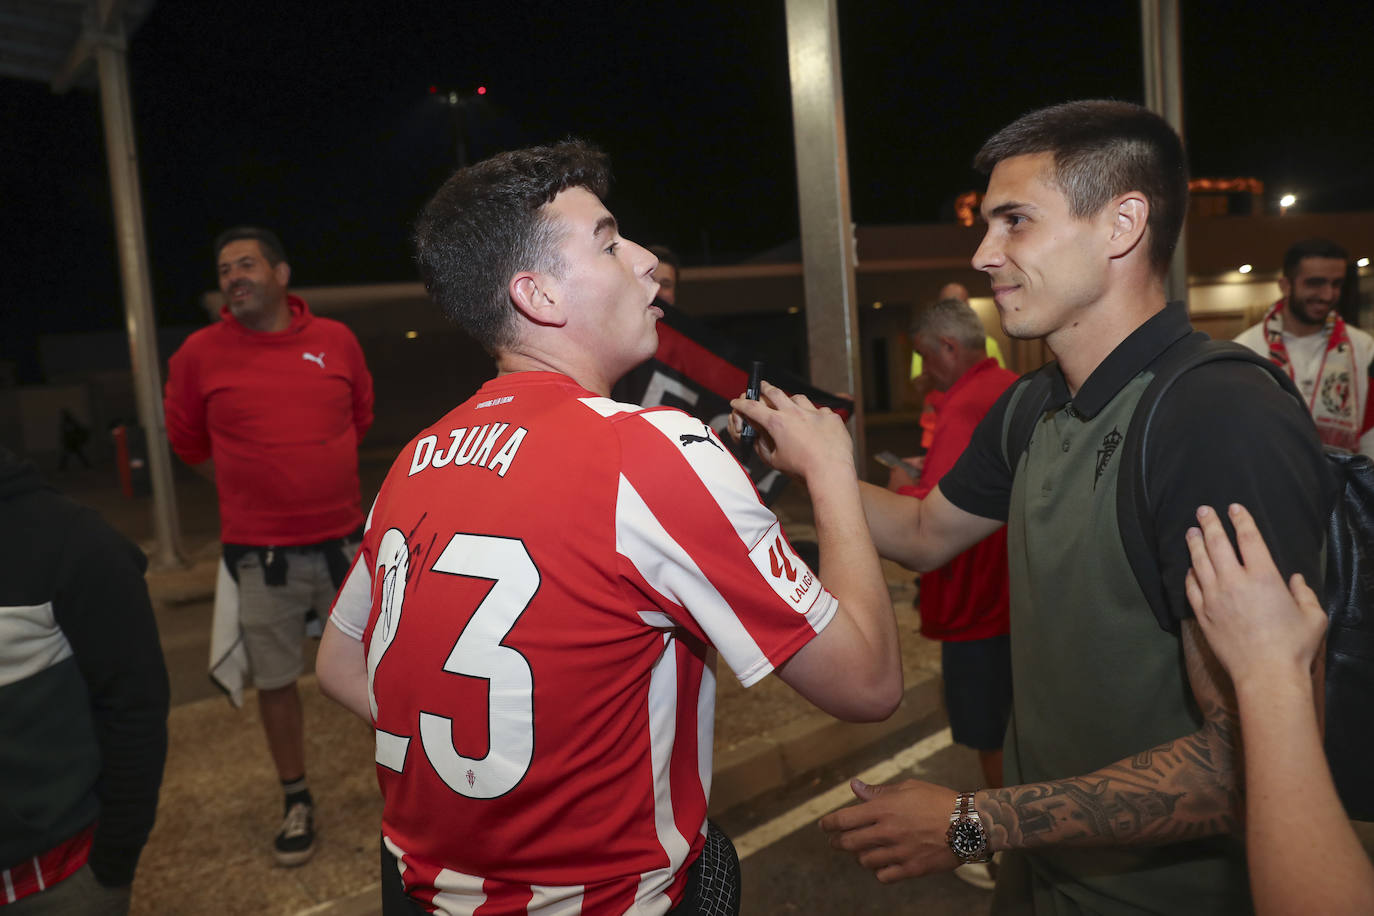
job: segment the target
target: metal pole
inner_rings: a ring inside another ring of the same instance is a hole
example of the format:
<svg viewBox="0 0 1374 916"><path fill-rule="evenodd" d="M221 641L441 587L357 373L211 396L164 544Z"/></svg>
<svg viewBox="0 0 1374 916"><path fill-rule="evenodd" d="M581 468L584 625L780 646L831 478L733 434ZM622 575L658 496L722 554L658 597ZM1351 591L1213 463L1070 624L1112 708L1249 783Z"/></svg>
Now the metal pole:
<svg viewBox="0 0 1374 916"><path fill-rule="evenodd" d="M1179 0L1141 0L1141 12L1145 97L1147 107L1164 118L1183 137L1183 116ZM1166 295L1171 300L1187 298L1186 224L1180 234L1166 283Z"/></svg>
<svg viewBox="0 0 1374 916"><path fill-rule="evenodd" d="M112 193L127 329L140 423L145 431L153 495L155 546L153 562L163 568L186 565L180 553L180 536L171 464L160 392L160 377L145 238L122 25L114 24L115 34L104 33L97 38L96 56Z"/></svg>
<svg viewBox="0 0 1374 916"><path fill-rule="evenodd" d="M852 428L858 468L863 469L866 452L863 421L863 397L856 301L855 265L857 260L851 216L838 31L835 0L786 0L786 10L796 166L798 185L810 373L812 383L831 392L849 392L856 402Z"/></svg>

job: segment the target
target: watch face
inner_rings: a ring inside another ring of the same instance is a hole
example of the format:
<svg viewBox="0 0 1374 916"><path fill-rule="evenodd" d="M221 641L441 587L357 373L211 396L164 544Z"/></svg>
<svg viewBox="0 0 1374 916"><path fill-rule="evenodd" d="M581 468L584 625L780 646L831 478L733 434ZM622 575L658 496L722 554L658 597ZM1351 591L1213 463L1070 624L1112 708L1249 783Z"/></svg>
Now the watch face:
<svg viewBox="0 0 1374 916"><path fill-rule="evenodd" d="M977 824L965 821L952 826L949 837L951 849L959 856L964 857L976 856L982 853L986 847L986 842L983 832Z"/></svg>

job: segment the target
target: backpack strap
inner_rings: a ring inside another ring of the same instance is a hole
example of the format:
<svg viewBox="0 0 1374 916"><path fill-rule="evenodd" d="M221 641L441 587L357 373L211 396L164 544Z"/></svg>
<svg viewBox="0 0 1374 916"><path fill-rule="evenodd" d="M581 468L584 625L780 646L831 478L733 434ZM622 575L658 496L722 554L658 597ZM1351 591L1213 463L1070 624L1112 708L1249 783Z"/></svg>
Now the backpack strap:
<svg viewBox="0 0 1374 916"><path fill-rule="evenodd" d="M1017 388L1008 404L1008 415L1003 426L1002 450L1009 469L1015 475L1021 455L1025 452L1035 428L1042 417L1052 392L1051 372L1056 364L1052 362L1024 376L1017 383Z"/></svg>
<svg viewBox="0 0 1374 916"><path fill-rule="evenodd" d="M1333 625L1364 633L1364 642L1359 651L1368 659L1374 660L1374 538L1374 466L1368 456L1327 450L1327 459L1335 466L1342 489L1328 528L1327 603Z"/></svg>
<svg viewBox="0 0 1374 916"><path fill-rule="evenodd" d="M1330 622L1326 638L1325 673L1325 751L1343 805L1351 818L1366 821L1374 820L1374 788L1369 779L1370 761L1374 759L1374 731L1368 729L1370 697L1374 696L1374 465L1366 455L1327 451L1328 460L1337 468L1343 489L1327 527L1326 607Z"/></svg>
<svg viewBox="0 0 1374 916"><path fill-rule="evenodd" d="M1301 398L1287 373L1250 349L1230 341L1213 341L1205 333L1196 331L1181 338L1169 347L1155 364L1155 375L1142 395L1128 427L1127 440L1131 445L1125 450L1118 479L1117 496L1118 526L1124 549L1138 584L1161 627L1171 631L1176 629L1160 575L1156 528L1150 502L1148 448L1150 434L1158 416L1157 408L1161 399L1181 376L1201 365L1220 360L1235 360L1248 362L1266 370L1277 383L1301 402Z"/></svg>

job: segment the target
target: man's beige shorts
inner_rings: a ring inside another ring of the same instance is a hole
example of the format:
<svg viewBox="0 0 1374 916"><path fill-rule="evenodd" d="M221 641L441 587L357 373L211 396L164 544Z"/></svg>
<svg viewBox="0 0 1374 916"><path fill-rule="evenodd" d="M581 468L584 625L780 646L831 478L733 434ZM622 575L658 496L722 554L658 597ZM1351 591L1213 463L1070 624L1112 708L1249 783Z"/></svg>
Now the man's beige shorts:
<svg viewBox="0 0 1374 916"><path fill-rule="evenodd" d="M271 690L289 686L304 671L303 652L307 612L313 609L321 620L325 619L337 591L323 551L276 548L285 553L287 566L285 584L269 586L265 583L262 556L258 551L251 551L237 562L240 620L245 648L252 668L254 685L259 689ZM359 546L357 542L347 542L343 548L350 562Z"/></svg>

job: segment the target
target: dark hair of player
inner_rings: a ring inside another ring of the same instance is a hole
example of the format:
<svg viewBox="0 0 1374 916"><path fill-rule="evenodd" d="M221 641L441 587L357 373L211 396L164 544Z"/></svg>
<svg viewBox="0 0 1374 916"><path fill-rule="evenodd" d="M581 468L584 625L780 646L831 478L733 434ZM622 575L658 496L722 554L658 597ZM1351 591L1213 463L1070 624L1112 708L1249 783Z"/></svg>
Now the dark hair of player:
<svg viewBox="0 0 1374 916"><path fill-rule="evenodd" d="M988 175L1000 161L1015 156L1053 152L1053 173L1046 177L1065 194L1072 214L1080 220L1094 216L1116 196L1131 191L1143 193L1148 203L1149 256L1152 267L1160 276L1167 271L1188 207L1188 167L1179 135L1162 117L1138 105L1112 100L1080 100L1055 105L1028 113L994 134L977 153L973 167Z"/></svg>

